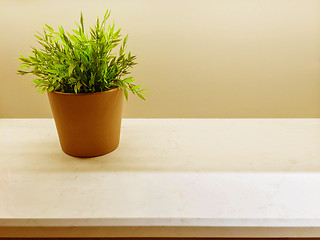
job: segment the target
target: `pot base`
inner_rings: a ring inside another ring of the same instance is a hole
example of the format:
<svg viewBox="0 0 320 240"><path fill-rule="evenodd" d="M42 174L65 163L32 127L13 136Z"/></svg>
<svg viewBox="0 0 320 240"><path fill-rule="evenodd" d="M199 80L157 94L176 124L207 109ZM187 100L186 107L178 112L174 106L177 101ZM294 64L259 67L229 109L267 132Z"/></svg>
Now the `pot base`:
<svg viewBox="0 0 320 240"><path fill-rule="evenodd" d="M61 147L62 151L66 154L73 157L82 158L92 158L101 156L105 155L114 151L118 148L119 144L116 147L107 151L99 153L97 151L95 154L91 155L90 154L88 155L84 154L80 155L77 153L76 154L72 152L69 152L65 150Z"/></svg>

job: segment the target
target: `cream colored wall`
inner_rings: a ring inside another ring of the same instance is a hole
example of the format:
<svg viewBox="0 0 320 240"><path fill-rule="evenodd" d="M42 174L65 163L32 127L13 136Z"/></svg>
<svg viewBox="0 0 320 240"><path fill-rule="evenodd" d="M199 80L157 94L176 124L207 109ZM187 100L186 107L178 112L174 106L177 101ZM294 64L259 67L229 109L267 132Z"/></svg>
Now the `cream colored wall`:
<svg viewBox="0 0 320 240"><path fill-rule="evenodd" d="M82 9L86 24L93 24L96 16L103 16L106 9L111 9L116 25L123 28L124 33L129 33L128 48L137 55L139 64L134 71L134 75L138 82L150 90L147 103L131 96L125 107L124 117L320 117L320 0L126 0L0 0L0 117L51 117L47 96L38 94L31 84L31 79L16 74L18 53L26 54L30 52L29 45L37 45L33 34L41 29L44 23L54 26L61 25L68 27L74 27L74 21L78 21L79 14Z"/></svg>

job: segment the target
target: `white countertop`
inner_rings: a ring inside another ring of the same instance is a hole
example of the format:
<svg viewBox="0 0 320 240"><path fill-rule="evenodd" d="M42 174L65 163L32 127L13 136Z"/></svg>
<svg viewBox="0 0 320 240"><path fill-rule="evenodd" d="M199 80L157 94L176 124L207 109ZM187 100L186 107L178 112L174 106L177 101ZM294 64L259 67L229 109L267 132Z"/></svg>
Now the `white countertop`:
<svg viewBox="0 0 320 240"><path fill-rule="evenodd" d="M160 236L263 237L274 236L303 237L320 236L320 119L123 119L120 145L117 150L104 156L87 159L80 159L66 155L61 151L53 119L0 119L0 236L12 236L12 229L28 227L46 227L57 228L80 227L97 229L90 236ZM115 231L120 227L123 231Z"/></svg>

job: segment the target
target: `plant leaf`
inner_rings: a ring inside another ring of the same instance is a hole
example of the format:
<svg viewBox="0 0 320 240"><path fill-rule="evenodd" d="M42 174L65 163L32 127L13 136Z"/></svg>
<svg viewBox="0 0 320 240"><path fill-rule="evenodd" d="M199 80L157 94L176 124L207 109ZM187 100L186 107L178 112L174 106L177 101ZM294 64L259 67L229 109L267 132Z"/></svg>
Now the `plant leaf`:
<svg viewBox="0 0 320 240"><path fill-rule="evenodd" d="M135 85L137 86L133 86L132 89L134 90L139 88L143 85Z"/></svg>
<svg viewBox="0 0 320 240"><path fill-rule="evenodd" d="M71 76L73 71L77 64L73 62L69 65L68 74L69 72L69 76Z"/></svg>
<svg viewBox="0 0 320 240"><path fill-rule="evenodd" d="M126 78L122 81L126 83L130 83L136 81L131 77L127 78Z"/></svg>
<svg viewBox="0 0 320 240"><path fill-rule="evenodd" d="M124 93L125 97L125 98L128 102L128 92L126 88L123 88Z"/></svg>
<svg viewBox="0 0 320 240"><path fill-rule="evenodd" d="M83 33L84 33L84 29L83 16L82 11L81 13L80 21L82 32Z"/></svg>
<svg viewBox="0 0 320 240"><path fill-rule="evenodd" d="M146 100L144 96L141 94L137 92L137 94L141 99Z"/></svg>

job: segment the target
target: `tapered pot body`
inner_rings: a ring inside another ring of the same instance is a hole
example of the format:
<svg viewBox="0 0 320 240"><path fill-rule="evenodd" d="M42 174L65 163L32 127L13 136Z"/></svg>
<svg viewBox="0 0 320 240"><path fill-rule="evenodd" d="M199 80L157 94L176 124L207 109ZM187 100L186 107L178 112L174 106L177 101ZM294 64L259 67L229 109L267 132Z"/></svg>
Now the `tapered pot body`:
<svg viewBox="0 0 320 240"><path fill-rule="evenodd" d="M82 93L78 94L70 93L48 92L48 96L55 122L62 150L69 155L77 157L91 157L103 155L116 149L119 145L123 100L123 93L118 87L107 91L92 93Z"/></svg>

